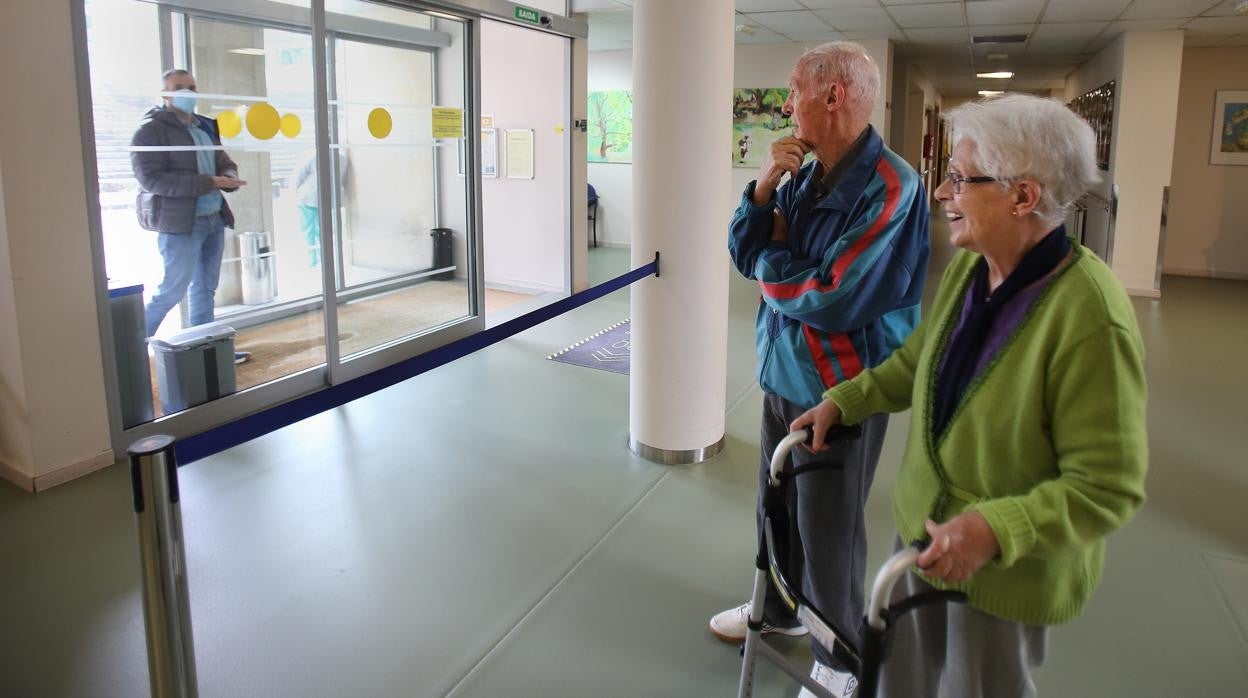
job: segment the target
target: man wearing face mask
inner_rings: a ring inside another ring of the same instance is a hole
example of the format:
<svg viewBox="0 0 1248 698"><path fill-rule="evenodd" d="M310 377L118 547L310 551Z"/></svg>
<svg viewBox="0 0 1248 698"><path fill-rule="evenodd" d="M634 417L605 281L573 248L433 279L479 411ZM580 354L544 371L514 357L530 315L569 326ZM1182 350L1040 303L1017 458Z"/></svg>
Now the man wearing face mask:
<svg viewBox="0 0 1248 698"><path fill-rule="evenodd" d="M147 336L154 335L169 310L187 296L190 326L212 322L224 244L224 227L234 227L234 217L221 192L233 192L246 183L238 178L237 164L220 148L221 142L216 120L195 114L197 91L195 78L187 70L175 69L163 73L164 101L164 105L149 110L133 137L130 145L150 149L131 152L132 167L141 189L135 204L140 226L159 233L158 243L163 263L163 279L145 308ZM235 363L242 363L249 355L245 352L236 352Z"/></svg>

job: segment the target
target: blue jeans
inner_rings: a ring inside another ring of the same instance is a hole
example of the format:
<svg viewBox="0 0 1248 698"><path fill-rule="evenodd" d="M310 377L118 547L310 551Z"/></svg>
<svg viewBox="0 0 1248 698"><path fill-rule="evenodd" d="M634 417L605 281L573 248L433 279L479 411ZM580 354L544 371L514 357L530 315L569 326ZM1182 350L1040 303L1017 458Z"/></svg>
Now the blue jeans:
<svg viewBox="0 0 1248 698"><path fill-rule="evenodd" d="M193 326L212 322L214 318L215 293L219 280L224 242L224 219L218 214L195 218L191 234L159 233L158 243L164 266L163 280L145 308L147 336L153 336L167 313L188 294L189 324Z"/></svg>

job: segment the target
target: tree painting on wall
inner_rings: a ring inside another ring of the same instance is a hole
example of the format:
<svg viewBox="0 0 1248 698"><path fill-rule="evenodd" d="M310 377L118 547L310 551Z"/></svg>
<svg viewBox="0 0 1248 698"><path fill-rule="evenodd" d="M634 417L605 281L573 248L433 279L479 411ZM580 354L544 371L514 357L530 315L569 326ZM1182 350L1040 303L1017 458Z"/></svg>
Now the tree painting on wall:
<svg viewBox="0 0 1248 698"><path fill-rule="evenodd" d="M631 163L633 128L631 91L595 91L588 94L588 142L587 153L589 162L610 163Z"/></svg>
<svg viewBox="0 0 1248 698"><path fill-rule="evenodd" d="M774 141L791 134L792 123L783 113L783 106L790 91L786 88L734 88L733 111L733 145L732 160L733 166L755 168L760 167L764 156Z"/></svg>

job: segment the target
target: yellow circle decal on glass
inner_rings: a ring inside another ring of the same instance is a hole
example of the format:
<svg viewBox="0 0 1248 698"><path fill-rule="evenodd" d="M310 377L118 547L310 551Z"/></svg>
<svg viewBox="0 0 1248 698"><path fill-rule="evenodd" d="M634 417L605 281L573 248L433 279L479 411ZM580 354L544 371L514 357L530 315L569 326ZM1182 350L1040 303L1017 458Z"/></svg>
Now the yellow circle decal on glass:
<svg viewBox="0 0 1248 698"><path fill-rule="evenodd" d="M242 127L242 121L237 112L233 111L225 111L218 114L217 119L218 127L222 137L231 138L237 137L241 133Z"/></svg>
<svg viewBox="0 0 1248 698"><path fill-rule="evenodd" d="M268 140L272 138L278 133L280 126L280 118L276 109L268 103L261 102L251 106L247 111L245 120L248 131L256 138L262 140Z"/></svg>
<svg viewBox="0 0 1248 698"><path fill-rule="evenodd" d="M367 123L369 132L377 139L384 139L391 133L393 126L392 118L390 114L386 109L378 107L372 110L368 116Z"/></svg>
<svg viewBox="0 0 1248 698"><path fill-rule="evenodd" d="M287 137L292 139L297 137L301 131L301 121L298 116L292 113L288 113L281 116L280 125L280 132Z"/></svg>

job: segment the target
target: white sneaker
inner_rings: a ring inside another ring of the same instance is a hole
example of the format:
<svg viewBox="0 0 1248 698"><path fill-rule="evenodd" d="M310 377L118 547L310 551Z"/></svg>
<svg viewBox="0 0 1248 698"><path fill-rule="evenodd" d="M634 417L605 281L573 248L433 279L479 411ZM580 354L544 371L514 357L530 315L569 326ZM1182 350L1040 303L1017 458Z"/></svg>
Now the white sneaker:
<svg viewBox="0 0 1248 698"><path fill-rule="evenodd" d="M857 687L858 681L852 673L837 671L816 661L813 666L810 676L814 681L825 688L834 696L838 698L847 698L852 696ZM814 693L803 687L797 698L816 698Z"/></svg>
<svg viewBox="0 0 1248 698"><path fill-rule="evenodd" d="M747 602L735 608L722 611L711 618L709 626L711 631L716 637L725 642L738 644L744 641L746 637L751 604ZM807 634L807 630L801 625L790 627L775 627L764 618L762 625L762 635L777 634L795 637Z"/></svg>

